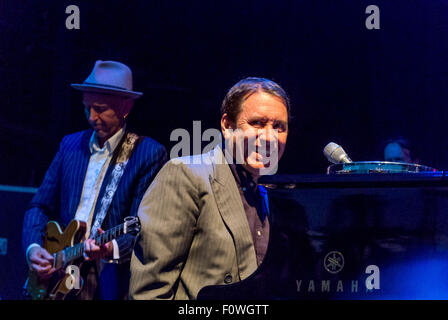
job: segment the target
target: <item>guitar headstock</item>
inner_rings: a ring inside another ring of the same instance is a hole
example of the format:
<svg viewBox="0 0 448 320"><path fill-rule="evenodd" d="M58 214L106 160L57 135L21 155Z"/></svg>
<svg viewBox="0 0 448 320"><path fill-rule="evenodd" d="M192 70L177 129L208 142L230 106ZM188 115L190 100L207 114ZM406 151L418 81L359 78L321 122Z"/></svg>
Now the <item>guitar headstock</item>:
<svg viewBox="0 0 448 320"><path fill-rule="evenodd" d="M129 234L127 233L134 235L138 234L140 231L140 222L138 217L134 216L129 216L124 219L124 234Z"/></svg>

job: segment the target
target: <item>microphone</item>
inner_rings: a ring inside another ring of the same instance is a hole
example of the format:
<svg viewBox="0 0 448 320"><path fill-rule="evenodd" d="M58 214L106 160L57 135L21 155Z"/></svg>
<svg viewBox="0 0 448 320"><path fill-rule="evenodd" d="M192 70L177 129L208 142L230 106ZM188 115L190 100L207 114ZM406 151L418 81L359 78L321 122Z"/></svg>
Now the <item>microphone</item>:
<svg viewBox="0 0 448 320"><path fill-rule="evenodd" d="M327 159L331 162L335 164L344 163L351 163L352 161L348 156L341 146L335 143L331 142L327 144L323 150L323 152Z"/></svg>

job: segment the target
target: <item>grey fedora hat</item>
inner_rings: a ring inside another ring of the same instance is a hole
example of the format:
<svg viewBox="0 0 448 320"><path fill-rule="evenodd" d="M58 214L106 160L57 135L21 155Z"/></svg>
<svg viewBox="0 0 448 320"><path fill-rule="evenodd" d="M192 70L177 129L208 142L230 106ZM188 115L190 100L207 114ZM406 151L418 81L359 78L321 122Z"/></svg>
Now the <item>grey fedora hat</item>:
<svg viewBox="0 0 448 320"><path fill-rule="evenodd" d="M143 95L144 93L133 91L133 87L132 72L129 67L122 63L114 61L107 61L97 60L92 71L83 84L71 84L72 88L82 91L117 95L136 99Z"/></svg>

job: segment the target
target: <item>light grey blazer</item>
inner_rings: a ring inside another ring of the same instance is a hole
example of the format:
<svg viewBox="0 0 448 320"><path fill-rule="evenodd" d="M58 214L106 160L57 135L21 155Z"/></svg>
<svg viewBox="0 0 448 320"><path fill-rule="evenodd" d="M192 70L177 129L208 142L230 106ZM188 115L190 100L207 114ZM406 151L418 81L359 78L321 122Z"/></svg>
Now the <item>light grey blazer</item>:
<svg viewBox="0 0 448 320"><path fill-rule="evenodd" d="M142 227L140 235L137 239L131 263L130 299L196 299L199 290L205 286L232 283L245 279L257 269L256 256L250 229L235 179L220 148L217 147L209 152L199 155L174 159L168 162L160 171L146 192L141 202L138 212Z"/></svg>

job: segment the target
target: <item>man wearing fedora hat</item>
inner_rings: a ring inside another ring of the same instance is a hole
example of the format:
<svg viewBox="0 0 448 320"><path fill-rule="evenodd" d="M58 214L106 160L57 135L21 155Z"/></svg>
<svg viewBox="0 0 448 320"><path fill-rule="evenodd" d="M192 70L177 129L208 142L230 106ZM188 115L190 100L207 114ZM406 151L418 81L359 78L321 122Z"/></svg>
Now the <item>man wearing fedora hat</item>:
<svg viewBox="0 0 448 320"><path fill-rule="evenodd" d="M166 149L156 141L148 137L140 137L126 130L126 118L133 106L134 100L143 94L133 90L131 69L120 62L99 60L86 80L81 84L72 84L73 88L82 91L86 117L92 129L79 132L64 137L39 189L30 204L24 219L22 243L29 266L42 279L48 279L55 271L52 265L53 257L42 246L42 234L48 221L55 220L65 226L74 219L86 222L87 228L85 246L86 260L81 271L86 277L84 287L78 297L82 299L119 299L127 297L129 277L129 264L134 242L134 236L127 234L111 241L102 246L98 246L93 239L97 234L122 223L126 216L136 216L139 205L144 193L158 171L166 161L167 156Z"/></svg>

